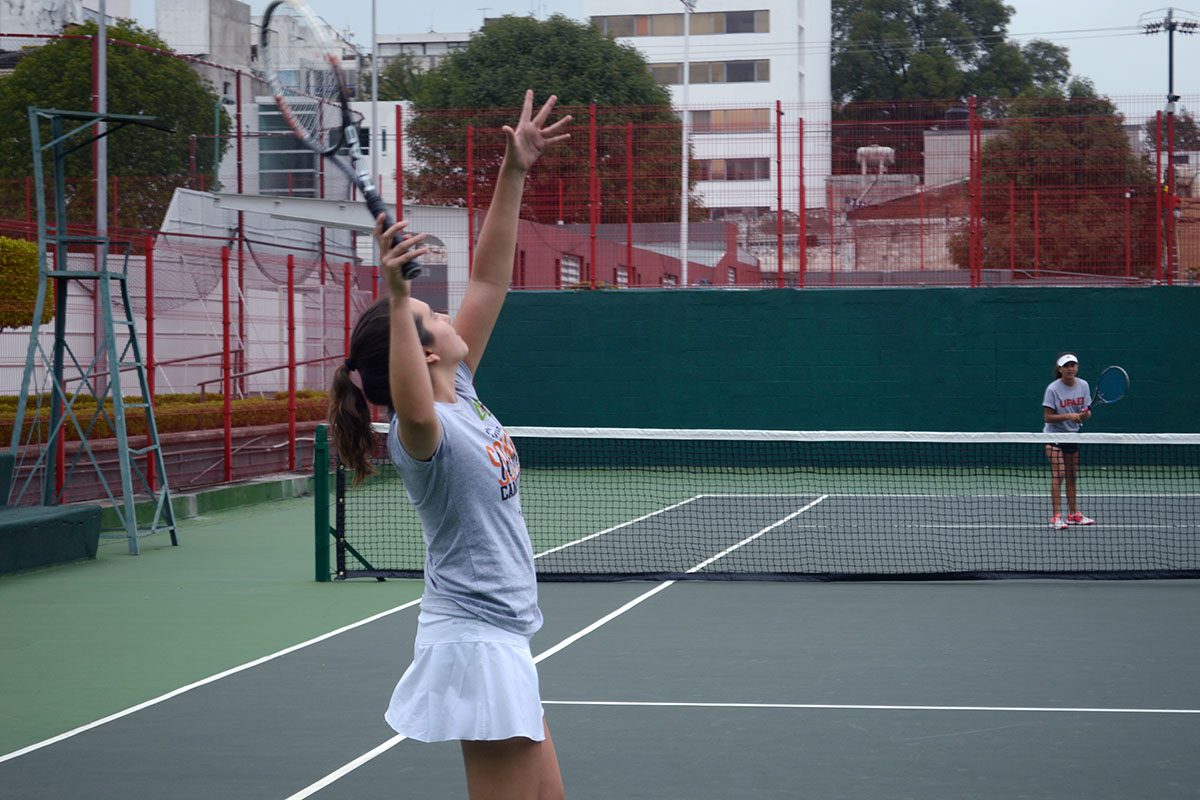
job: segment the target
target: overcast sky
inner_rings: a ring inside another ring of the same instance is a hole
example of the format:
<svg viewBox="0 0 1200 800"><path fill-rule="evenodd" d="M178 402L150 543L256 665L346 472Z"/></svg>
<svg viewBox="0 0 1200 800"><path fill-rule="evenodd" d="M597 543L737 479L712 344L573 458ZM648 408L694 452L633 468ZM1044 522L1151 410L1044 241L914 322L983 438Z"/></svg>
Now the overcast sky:
<svg viewBox="0 0 1200 800"><path fill-rule="evenodd" d="M1092 78L1099 92L1113 97L1142 96L1157 103L1165 98L1167 87L1167 34L1148 35L1141 32L1140 23L1166 17L1166 8L1140 4L1137 0L1008 0L1015 12L1008 29L1011 37L1022 43L1037 37L1068 47L1074 74ZM555 12L581 19L582 0L440 0L426 4L397 4L377 1L377 33L454 32L478 30L484 16L499 16L506 13L544 17ZM311 6L331 24L352 30L357 41L369 48L371 37L372 0L309 0ZM1200 95L1200 36L1175 34L1175 91L1182 95ZM154 0L132 0L132 13L144 25L153 25ZM1200 20L1200 13L1177 9L1176 18ZM252 13L261 13L268 0L251 0ZM706 4L719 5L719 0L698 0L697 8L703 11Z"/></svg>

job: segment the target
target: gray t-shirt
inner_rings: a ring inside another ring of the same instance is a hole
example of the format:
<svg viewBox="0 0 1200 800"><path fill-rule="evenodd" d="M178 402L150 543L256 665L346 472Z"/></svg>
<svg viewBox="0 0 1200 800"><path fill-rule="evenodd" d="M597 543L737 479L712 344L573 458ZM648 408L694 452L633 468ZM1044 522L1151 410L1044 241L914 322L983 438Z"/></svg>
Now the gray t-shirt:
<svg viewBox="0 0 1200 800"><path fill-rule="evenodd" d="M388 438L390 456L421 519L426 549L423 609L460 617L476 617L510 632L529 635L541 628L542 616L538 606L532 547L521 508L519 492L520 464L515 447L496 417L480 402L474 390L471 372L464 363L456 371L456 403L434 403L442 429L440 445L429 461L419 461L406 452L398 439L398 423L393 415Z"/></svg>
<svg viewBox="0 0 1200 800"><path fill-rule="evenodd" d="M1082 413L1090 407L1090 388L1086 381L1076 378L1074 386L1068 387L1061 379L1057 379L1048 385L1044 393L1043 406L1051 408L1054 414ZM1044 433L1078 432L1081 428L1081 423L1064 420L1057 422L1046 422L1043 429Z"/></svg>

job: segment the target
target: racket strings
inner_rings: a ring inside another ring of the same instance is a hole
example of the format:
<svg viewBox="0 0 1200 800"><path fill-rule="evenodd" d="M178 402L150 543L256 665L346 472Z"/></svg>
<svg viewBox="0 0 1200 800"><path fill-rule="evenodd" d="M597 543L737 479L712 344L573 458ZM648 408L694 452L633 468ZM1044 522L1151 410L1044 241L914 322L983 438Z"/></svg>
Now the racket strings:
<svg viewBox="0 0 1200 800"><path fill-rule="evenodd" d="M341 145L342 137L342 104L345 82L340 66L340 53L335 49L323 23L304 7L285 1L271 4L262 37L264 69L285 120L297 135L320 151L331 151Z"/></svg>
<svg viewBox="0 0 1200 800"><path fill-rule="evenodd" d="M1129 379L1127 373L1119 367L1110 367L1103 372L1097 382L1096 397L1107 402L1113 402L1122 398L1129 389Z"/></svg>

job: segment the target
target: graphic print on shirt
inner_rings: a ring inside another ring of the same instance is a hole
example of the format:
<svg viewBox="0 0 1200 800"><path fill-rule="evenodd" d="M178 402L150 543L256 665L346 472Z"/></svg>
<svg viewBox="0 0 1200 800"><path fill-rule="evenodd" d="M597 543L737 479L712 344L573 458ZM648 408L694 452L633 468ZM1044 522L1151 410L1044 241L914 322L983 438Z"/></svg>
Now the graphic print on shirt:
<svg viewBox="0 0 1200 800"><path fill-rule="evenodd" d="M1059 405L1061 410L1065 413L1076 413L1076 409L1081 410L1086 403L1087 397L1078 397L1076 398L1065 398L1061 399Z"/></svg>
<svg viewBox="0 0 1200 800"><path fill-rule="evenodd" d="M499 484L502 501L515 497L519 491L520 471L520 464L518 455L514 444L502 427L498 426L494 428L488 428L487 433L495 440L487 448L487 453L492 464L499 469Z"/></svg>

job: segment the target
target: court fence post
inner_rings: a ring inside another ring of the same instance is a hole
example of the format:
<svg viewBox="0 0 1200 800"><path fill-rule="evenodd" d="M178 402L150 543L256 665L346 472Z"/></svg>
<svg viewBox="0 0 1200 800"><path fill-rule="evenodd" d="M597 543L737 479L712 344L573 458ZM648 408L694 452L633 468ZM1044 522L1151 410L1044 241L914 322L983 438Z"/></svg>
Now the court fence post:
<svg viewBox="0 0 1200 800"><path fill-rule="evenodd" d="M331 579L329 551L329 451L326 425L320 425L316 428L314 445L313 468L313 491L315 499L314 541L315 547L315 581L328 583Z"/></svg>

